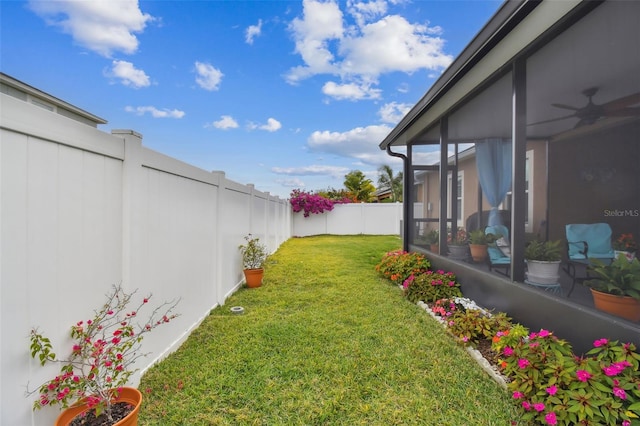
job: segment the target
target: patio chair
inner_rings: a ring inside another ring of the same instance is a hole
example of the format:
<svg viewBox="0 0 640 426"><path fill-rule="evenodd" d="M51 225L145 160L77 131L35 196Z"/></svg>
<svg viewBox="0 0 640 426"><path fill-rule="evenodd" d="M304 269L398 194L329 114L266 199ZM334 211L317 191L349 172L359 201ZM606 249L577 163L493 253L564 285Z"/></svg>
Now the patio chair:
<svg viewBox="0 0 640 426"><path fill-rule="evenodd" d="M501 238L494 243L488 246L488 255L489 269L490 271L494 270L507 276L509 275L511 262L509 242L509 232L506 226L502 225L495 225L485 227L485 234L491 233L495 235L501 235Z"/></svg>
<svg viewBox="0 0 640 426"><path fill-rule="evenodd" d="M572 285L567 297L569 297L575 286L575 283L589 278L588 273L582 276L577 275L578 269L586 271L586 267L590 264L590 259L598 259L606 263L612 261L614 257L614 252L612 248L611 241L612 231L610 225L606 223L596 223L592 224L566 224L567 252L568 261L565 270L572 279Z"/></svg>

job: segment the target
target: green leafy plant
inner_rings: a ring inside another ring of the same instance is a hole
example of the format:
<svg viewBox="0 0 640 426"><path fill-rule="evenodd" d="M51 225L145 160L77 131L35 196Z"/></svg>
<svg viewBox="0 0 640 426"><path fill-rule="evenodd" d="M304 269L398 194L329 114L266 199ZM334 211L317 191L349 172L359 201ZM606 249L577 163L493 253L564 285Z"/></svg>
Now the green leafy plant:
<svg viewBox="0 0 640 426"><path fill-rule="evenodd" d="M426 303L434 302L440 299L451 298L461 296L460 285L456 280L455 275L451 272L446 272L441 269L436 271L427 271L421 274L414 274L408 277L403 283L404 293L408 300L413 302L422 301Z"/></svg>
<svg viewBox="0 0 640 426"><path fill-rule="evenodd" d="M465 344L476 345L482 340L486 340L490 341L498 332L510 326L510 318L503 312L493 314L489 312L479 309L457 309L454 313L447 321L448 330Z"/></svg>
<svg viewBox="0 0 640 426"><path fill-rule="evenodd" d="M401 285L410 275L417 275L427 271L430 266L430 262L422 254L414 252L408 252L401 250L397 250L386 253L375 267L376 271L386 278L390 280L397 285Z"/></svg>
<svg viewBox="0 0 640 426"><path fill-rule="evenodd" d="M240 245L239 248L242 256L243 266L244 269L260 269L262 268L267 257L267 249L265 245L261 243L258 237L253 237L252 234L249 234L244 237L246 244Z"/></svg>
<svg viewBox="0 0 640 426"><path fill-rule="evenodd" d="M585 281L585 285L601 292L619 296L628 296L640 300L640 262L637 258L630 261L623 254L619 254L608 266L598 259L592 259L589 269L591 275L595 275L594 279Z"/></svg>
<svg viewBox="0 0 640 426"><path fill-rule="evenodd" d="M139 352L144 335L163 324L168 323L178 315L171 313L178 302L165 303L154 309L146 321L137 322L140 313L150 300L152 295L143 298L132 310L130 306L135 291L127 294L118 284L107 297L107 302L90 320L76 322L71 328L70 335L74 343L67 358L60 358L54 353L50 339L44 336L36 329L32 329L30 335L30 354L43 366L48 363L57 363L61 365L59 374L28 394L39 392L39 399L33 403L34 410L50 405L60 405L67 408L82 401L99 416L104 412L109 420L113 422L112 411L112 399L118 396L119 388L126 385L129 378L135 371L131 368L136 359L145 355Z"/></svg>
<svg viewBox="0 0 640 426"><path fill-rule="evenodd" d="M525 248L524 256L526 260L545 261L557 261L561 260L561 240L551 241L544 241L532 240Z"/></svg>
<svg viewBox="0 0 640 426"><path fill-rule="evenodd" d="M500 238L500 235L496 235L492 233L486 233L482 230L478 229L470 232L469 235L469 244L485 245L492 244Z"/></svg>
<svg viewBox="0 0 640 426"><path fill-rule="evenodd" d="M425 240L427 244L438 244L439 242L439 231L436 229L431 229L425 236Z"/></svg>
<svg viewBox="0 0 640 426"><path fill-rule="evenodd" d="M524 420L548 425L632 425L640 415L640 375L638 368L640 357L633 344L620 344L603 339L595 340L593 349L583 357L578 357L573 354L571 347L566 341L559 339L547 330L541 330L511 345L504 346L502 352L505 358L503 371L511 380L508 386Z"/></svg>

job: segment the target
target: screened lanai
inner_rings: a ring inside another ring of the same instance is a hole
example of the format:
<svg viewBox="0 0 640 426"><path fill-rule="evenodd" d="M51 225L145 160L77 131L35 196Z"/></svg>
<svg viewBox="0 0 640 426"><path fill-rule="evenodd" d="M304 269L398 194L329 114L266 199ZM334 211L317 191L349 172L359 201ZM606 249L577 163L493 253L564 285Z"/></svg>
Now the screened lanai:
<svg viewBox="0 0 640 426"><path fill-rule="evenodd" d="M445 264L459 265L461 271L476 269L497 276L484 265L451 256L447 237L460 228L470 231L498 223L507 226L510 249L510 267L501 278L513 283L524 283L526 268L524 258L525 242L532 240L565 240L565 225L576 223L608 223L614 236L624 233L640 234L640 48L640 3L619 1L511 2L505 3L443 75L379 146L405 160L405 245L407 249L428 250L424 237L431 230L439 230L439 252L431 254ZM478 294L501 306L515 304L516 295L505 296L505 288L488 283L489 289ZM582 302L564 297L563 306Z"/></svg>

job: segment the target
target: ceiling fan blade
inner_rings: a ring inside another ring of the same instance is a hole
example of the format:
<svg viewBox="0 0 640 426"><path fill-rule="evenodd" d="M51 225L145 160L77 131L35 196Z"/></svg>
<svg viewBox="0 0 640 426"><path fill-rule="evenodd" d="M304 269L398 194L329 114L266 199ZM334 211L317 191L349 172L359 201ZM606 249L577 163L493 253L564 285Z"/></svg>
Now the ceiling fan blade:
<svg viewBox="0 0 640 426"><path fill-rule="evenodd" d="M613 110L619 109L636 104L640 103L640 92L639 92L620 98L619 98L604 104L603 106L606 112Z"/></svg>
<svg viewBox="0 0 640 426"><path fill-rule="evenodd" d="M556 103L553 103L552 106L559 108L567 109L577 111L581 109L579 108L568 105Z"/></svg>
<svg viewBox="0 0 640 426"><path fill-rule="evenodd" d="M542 124L558 121L570 118L574 118L575 116L576 115L572 114L570 115L569 115L552 119L546 120L541 121L529 124L527 125L530 126Z"/></svg>
<svg viewBox="0 0 640 426"><path fill-rule="evenodd" d="M629 117L636 116L640 116L640 107L630 107L628 108L624 108L618 109L611 111L605 111L604 115L606 116Z"/></svg>

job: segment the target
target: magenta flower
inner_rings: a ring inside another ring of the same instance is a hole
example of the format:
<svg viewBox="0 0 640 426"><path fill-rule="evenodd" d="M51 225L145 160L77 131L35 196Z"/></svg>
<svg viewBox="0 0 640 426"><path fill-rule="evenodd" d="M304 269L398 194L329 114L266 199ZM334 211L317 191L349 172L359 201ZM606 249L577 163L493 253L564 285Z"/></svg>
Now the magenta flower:
<svg viewBox="0 0 640 426"><path fill-rule="evenodd" d="M546 388L546 392L550 395L555 395L557 392L557 387L555 385L549 386L551 387Z"/></svg>
<svg viewBox="0 0 640 426"><path fill-rule="evenodd" d="M601 339L595 340L593 344L594 344L594 347L599 347L607 345L608 341L607 339L603 338Z"/></svg>
<svg viewBox="0 0 640 426"><path fill-rule="evenodd" d="M524 369L530 365L530 362L526 359L521 358L521 359L518 360L518 364L519 368Z"/></svg>
<svg viewBox="0 0 640 426"><path fill-rule="evenodd" d="M544 411L545 406L544 405L543 403L535 403L533 406L533 407L536 411L540 412Z"/></svg>
<svg viewBox="0 0 640 426"><path fill-rule="evenodd" d="M524 393L518 391L514 391L512 397L515 399L520 399L524 397L525 396Z"/></svg>
<svg viewBox="0 0 640 426"><path fill-rule="evenodd" d="M529 402L525 401L522 402L522 406L526 411L527 409L527 411L531 409L531 404Z"/></svg>
<svg viewBox="0 0 640 426"><path fill-rule="evenodd" d="M617 397L623 400L626 400L627 396L627 395L624 389L618 387L614 387L613 390L613 394Z"/></svg>
<svg viewBox="0 0 640 426"><path fill-rule="evenodd" d="M506 346L503 350L503 352L505 356L509 356L513 355L514 351L512 347Z"/></svg>
<svg viewBox="0 0 640 426"><path fill-rule="evenodd" d="M584 382L588 381L591 377L592 375L588 372L585 370L579 370L576 372L577 378L578 380Z"/></svg>
<svg viewBox="0 0 640 426"><path fill-rule="evenodd" d="M629 420L625 420L622 422L622 426L631 426L631 422Z"/></svg>
<svg viewBox="0 0 640 426"><path fill-rule="evenodd" d="M550 412L545 416L545 420L548 425L555 425L557 424L557 420L555 412Z"/></svg>
<svg viewBox="0 0 640 426"><path fill-rule="evenodd" d="M547 330L543 329L542 328L538 334L538 337L548 337L550 334L551 333Z"/></svg>

